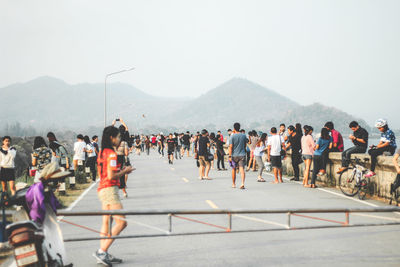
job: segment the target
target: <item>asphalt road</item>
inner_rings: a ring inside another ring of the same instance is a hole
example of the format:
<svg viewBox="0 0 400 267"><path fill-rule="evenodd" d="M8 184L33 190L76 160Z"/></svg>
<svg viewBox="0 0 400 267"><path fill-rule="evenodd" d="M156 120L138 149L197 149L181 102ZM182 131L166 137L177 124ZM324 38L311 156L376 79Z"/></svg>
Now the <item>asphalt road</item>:
<svg viewBox="0 0 400 267"><path fill-rule="evenodd" d="M263 231L217 234L152 237L116 240L109 251L114 255L123 258L124 262L118 266L297 266L400 266L400 256L398 252L400 233L400 226L349 227L307 230L285 230L286 215L272 214L250 214L243 216L233 216L233 231L243 230L282 229L281 231ZM335 208L385 206L385 204L374 201L361 201L343 196L340 191L328 188L311 189L302 187L299 183L290 182L286 179L284 184L272 184L273 177L265 173L266 184L256 182L257 173L247 172L246 190L231 188L230 171L210 171L213 181L198 180L198 173L193 157L175 161L173 166L168 164L166 158L160 158L154 150L151 155L132 156L131 160L137 169L128 178L128 198L123 198L124 209L134 210L155 209L248 209ZM128 216L128 226L122 234L131 235L164 234L168 229L168 220L166 215L158 216ZM98 241L66 242L67 253L75 266L98 266L92 254L100 246ZM172 233L225 231L217 227L193 222L173 217ZM351 214L350 223L367 223L400 221L400 214L392 213L369 213L362 216ZM100 210L100 203L97 197L95 184L72 210L75 211ZM65 239L81 237L97 236L97 233L62 222L62 228ZM226 215L187 215L186 217L226 228L228 222ZM74 217L70 216L63 219L99 231L101 224L101 217ZM293 216L292 223L293 227L335 225L335 223ZM311 216L338 221L344 221L344 214L315 214Z"/></svg>

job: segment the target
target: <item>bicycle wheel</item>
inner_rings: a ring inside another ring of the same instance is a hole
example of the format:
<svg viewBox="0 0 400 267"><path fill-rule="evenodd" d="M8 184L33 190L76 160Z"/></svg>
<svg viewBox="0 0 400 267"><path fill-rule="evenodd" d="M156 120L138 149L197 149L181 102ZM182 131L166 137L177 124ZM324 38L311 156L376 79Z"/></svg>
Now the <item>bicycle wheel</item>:
<svg viewBox="0 0 400 267"><path fill-rule="evenodd" d="M355 174L353 173L353 169L347 169L347 170L341 173L339 177L339 185L340 189L344 195L349 196L355 196L358 192L360 188L357 186Z"/></svg>

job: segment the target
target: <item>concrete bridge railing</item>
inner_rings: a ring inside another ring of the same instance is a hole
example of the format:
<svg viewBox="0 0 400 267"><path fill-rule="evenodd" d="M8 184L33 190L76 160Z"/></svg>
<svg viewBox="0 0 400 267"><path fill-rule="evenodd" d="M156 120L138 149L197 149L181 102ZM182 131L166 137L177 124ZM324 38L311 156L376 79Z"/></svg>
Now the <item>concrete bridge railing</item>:
<svg viewBox="0 0 400 267"><path fill-rule="evenodd" d="M370 194L387 199L391 197L390 192L390 185L396 177L396 171L392 161L394 156L380 156L377 158L378 162L375 171L377 175L373 177L369 180L370 187L369 188ZM329 154L329 160L326 169L327 173L317 178L318 181L328 186L338 187L339 174L336 173L341 166L341 153L336 152ZM289 175L293 175L293 169L291 163L291 158L289 155L283 162L283 170L285 174ZM370 156L367 154L353 154L352 156L353 160L356 157L363 160L368 157L369 161L366 165L366 167L370 168ZM301 176L303 175L304 163L301 163L300 168ZM311 171L313 168L311 166ZM290 155L290 151L288 154Z"/></svg>

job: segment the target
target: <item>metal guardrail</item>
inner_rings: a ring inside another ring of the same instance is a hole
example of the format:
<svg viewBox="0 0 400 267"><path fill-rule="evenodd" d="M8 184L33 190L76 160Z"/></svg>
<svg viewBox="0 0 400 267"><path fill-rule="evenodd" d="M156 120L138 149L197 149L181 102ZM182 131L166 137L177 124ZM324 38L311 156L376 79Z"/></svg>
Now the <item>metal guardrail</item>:
<svg viewBox="0 0 400 267"><path fill-rule="evenodd" d="M169 230L162 234L136 235L97 237L86 237L65 239L64 242L88 241L92 240L109 239L141 238L150 237L175 236L197 235L206 234L234 233L259 232L289 230L321 229L326 228L351 227L379 226L390 225L400 225L400 218L392 218L397 222L360 224L350 224L350 213L375 213L400 212L400 207L379 207L375 208L344 208L322 209L280 209L258 210L136 210L128 211L130 210L90 211L85 211L77 212L58 210L58 216L94 216L111 215L109 225L111 230L112 215L133 215L137 216L156 215L168 215ZM285 228L274 228L255 230L242 230L232 231L232 216L240 216L240 214L287 214L287 222ZM179 233L172 233L172 217L175 217L224 229L224 231L191 232ZM228 225L226 228L179 216L180 215L215 215L217 214L228 215ZM293 227L291 224L291 216L297 216L336 223L336 225L311 226L301 227ZM345 213L345 221L341 222L320 218L303 215L312 213Z"/></svg>

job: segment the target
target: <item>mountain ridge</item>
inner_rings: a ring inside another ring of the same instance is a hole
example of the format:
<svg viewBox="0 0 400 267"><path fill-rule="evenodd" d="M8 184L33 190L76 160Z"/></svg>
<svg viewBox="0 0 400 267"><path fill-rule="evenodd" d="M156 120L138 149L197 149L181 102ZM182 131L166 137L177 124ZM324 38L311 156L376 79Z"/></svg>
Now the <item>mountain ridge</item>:
<svg viewBox="0 0 400 267"><path fill-rule="evenodd" d="M116 117L122 117L128 124L132 124L137 129L144 129L148 127L173 127L185 129L199 129L205 126L224 129L231 127L235 121L242 122L243 126L249 128L269 127L282 121L288 123L299 122L319 127L324 121L333 120L339 129L347 129L350 120L359 120L362 124L366 125L365 121L358 119L351 115L332 107L327 107L321 104L303 106L271 89L246 79L235 77L223 83L195 98L181 98L154 96L143 91L131 85L123 83L107 83L107 115L109 122ZM48 127L68 127L75 129L103 126L104 102L104 83L87 83L69 84L60 79L49 76L43 76L24 83L17 83L1 88L3 102L14 104L0 106L0 119L7 123L19 122L23 125L39 128Z"/></svg>

